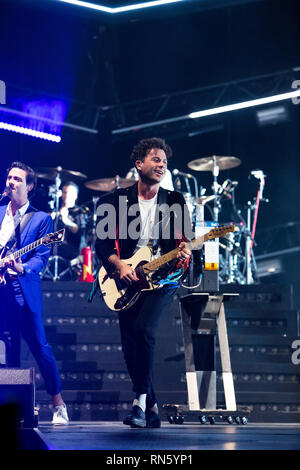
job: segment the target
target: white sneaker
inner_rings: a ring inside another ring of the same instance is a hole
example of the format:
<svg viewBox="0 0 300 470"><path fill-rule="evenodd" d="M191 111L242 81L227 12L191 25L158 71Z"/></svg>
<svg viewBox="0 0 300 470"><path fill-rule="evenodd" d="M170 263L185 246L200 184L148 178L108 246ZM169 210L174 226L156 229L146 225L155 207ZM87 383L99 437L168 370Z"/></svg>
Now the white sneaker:
<svg viewBox="0 0 300 470"><path fill-rule="evenodd" d="M52 423L54 425L67 425L69 424L69 420L67 412L67 408L65 404L64 404L54 407Z"/></svg>

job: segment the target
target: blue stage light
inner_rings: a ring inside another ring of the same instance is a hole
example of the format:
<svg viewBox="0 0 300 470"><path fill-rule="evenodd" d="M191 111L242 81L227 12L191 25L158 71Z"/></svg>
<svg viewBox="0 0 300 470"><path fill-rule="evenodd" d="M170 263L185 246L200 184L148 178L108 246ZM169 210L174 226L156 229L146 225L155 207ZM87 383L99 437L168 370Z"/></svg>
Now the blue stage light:
<svg viewBox="0 0 300 470"><path fill-rule="evenodd" d="M61 142L61 138L60 136L38 131L20 126L11 124L4 122L0 122L0 129L22 134L41 139L57 143Z"/></svg>
<svg viewBox="0 0 300 470"><path fill-rule="evenodd" d="M158 0L146 2L131 4L119 7L108 7L103 5L99 5L89 2L78 0L58 0L58 1L95 10L111 14L113 14L131 11L141 9L153 7L160 6L173 3L178 3L186 0Z"/></svg>

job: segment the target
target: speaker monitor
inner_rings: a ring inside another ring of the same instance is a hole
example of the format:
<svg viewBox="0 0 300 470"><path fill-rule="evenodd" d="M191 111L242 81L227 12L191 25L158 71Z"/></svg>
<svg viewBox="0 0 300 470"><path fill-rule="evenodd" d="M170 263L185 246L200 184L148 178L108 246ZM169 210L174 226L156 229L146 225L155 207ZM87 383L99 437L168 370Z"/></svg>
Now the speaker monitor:
<svg viewBox="0 0 300 470"><path fill-rule="evenodd" d="M35 413L35 373L34 368L24 369L18 369L0 368L0 402L2 405L9 404L13 404L17 405L18 411L18 423L21 428L32 428L37 426L37 417Z"/></svg>

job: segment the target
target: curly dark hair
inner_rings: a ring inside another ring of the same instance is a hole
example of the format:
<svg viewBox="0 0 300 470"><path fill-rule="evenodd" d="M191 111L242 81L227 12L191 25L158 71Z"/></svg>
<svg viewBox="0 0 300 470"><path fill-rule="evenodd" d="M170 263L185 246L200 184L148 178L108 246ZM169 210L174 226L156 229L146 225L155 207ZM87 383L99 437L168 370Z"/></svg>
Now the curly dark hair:
<svg viewBox="0 0 300 470"><path fill-rule="evenodd" d="M134 147L130 158L134 163L138 160L143 161L151 149L162 149L165 153L168 160L172 155L172 151L171 147L167 144L164 139L156 137L152 137L154 138L143 139Z"/></svg>
<svg viewBox="0 0 300 470"><path fill-rule="evenodd" d="M18 168L26 172L26 185L33 184L33 188L32 189L28 194L28 198L30 199L34 196L36 188L37 182L37 178L36 174L32 168L22 162L16 161L10 164L6 171L6 173L7 177L9 173L12 168Z"/></svg>

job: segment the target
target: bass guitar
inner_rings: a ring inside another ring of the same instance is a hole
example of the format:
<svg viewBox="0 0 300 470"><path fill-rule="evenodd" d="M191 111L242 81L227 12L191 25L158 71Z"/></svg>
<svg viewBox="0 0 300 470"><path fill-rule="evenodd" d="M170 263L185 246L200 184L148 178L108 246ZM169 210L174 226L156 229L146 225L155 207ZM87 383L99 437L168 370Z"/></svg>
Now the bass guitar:
<svg viewBox="0 0 300 470"><path fill-rule="evenodd" d="M113 274L109 275L103 265L98 274L98 282L104 300L108 308L113 311L122 311L127 309L135 303L142 292L163 287L159 284L151 281L151 274L158 270L162 266L175 259L180 250L177 248L151 261L152 255L151 249L146 246L141 248L130 258L123 261L134 269L138 280L129 285L119 279ZM202 236L187 243L190 250L195 250L200 248L207 241L219 237L223 237L228 233L234 231L235 227L231 225L229 226L222 226L212 229L207 233Z"/></svg>
<svg viewBox="0 0 300 470"><path fill-rule="evenodd" d="M19 250L9 254L8 253L2 258L5 249L4 247L0 255L0 285L6 285L5 273L7 268L8 267L4 265L12 259L17 259L41 245L47 246L53 244L58 244L63 242L65 234L65 228L53 233L50 233L28 245L24 247Z"/></svg>

